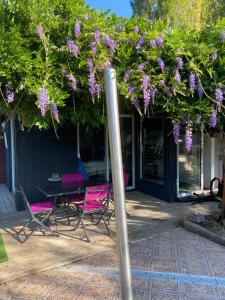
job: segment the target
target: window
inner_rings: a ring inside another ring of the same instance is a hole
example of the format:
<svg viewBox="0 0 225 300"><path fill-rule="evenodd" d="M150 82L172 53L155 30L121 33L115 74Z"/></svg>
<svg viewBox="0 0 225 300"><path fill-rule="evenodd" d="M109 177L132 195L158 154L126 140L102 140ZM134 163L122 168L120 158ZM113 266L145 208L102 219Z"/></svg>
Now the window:
<svg viewBox="0 0 225 300"><path fill-rule="evenodd" d="M142 144L143 148L142 149L142 179L144 180L158 183L163 184L164 178L164 151L163 128L163 120L160 118L151 118L143 121L142 130L142 139L143 137Z"/></svg>

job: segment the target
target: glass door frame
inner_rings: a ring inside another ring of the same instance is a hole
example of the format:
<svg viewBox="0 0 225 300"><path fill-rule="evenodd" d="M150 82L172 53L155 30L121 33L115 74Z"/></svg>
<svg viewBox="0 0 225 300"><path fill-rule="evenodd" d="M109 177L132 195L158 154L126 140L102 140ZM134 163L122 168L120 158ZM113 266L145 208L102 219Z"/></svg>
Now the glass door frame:
<svg viewBox="0 0 225 300"><path fill-rule="evenodd" d="M132 132L132 185L128 186L127 186L126 190L130 190L135 189L135 159L135 145L134 136L135 122L134 115L128 114L120 114L119 117L122 118L131 118L132 122L132 130L131 128Z"/></svg>
<svg viewBox="0 0 225 300"><path fill-rule="evenodd" d="M128 114L120 114L119 117L122 118L131 118L132 122L132 167L132 184L131 186L127 186L126 190L130 190L135 189L135 144L134 138L135 126L135 122L134 115ZM109 181L109 176L110 170L109 165L110 167L109 146L108 131L108 127L106 123L104 126L105 133L105 137L104 141L105 145L105 158L106 180ZM80 129L78 124L77 127L77 156L80 157Z"/></svg>
<svg viewBox="0 0 225 300"><path fill-rule="evenodd" d="M140 119L139 139L140 154L139 156L140 164L139 169L140 175L140 180L143 180L143 120L140 115L139 121ZM154 119L161 119L162 121L162 128L163 144L164 146L162 147L165 147L164 142L165 144L165 136L164 138L165 132L165 119L161 116L152 116L149 118ZM163 155L163 178L163 183L161 183L158 185L165 186L165 166L165 152ZM154 184L154 182L149 181L149 183Z"/></svg>
<svg viewBox="0 0 225 300"><path fill-rule="evenodd" d="M200 147L201 152L200 159L200 190L196 190L192 192L185 192L180 193L179 190L180 190L180 186L179 181L180 183L179 163L179 144L178 142L177 149L177 176L176 180L177 192L177 198L181 198L183 197L190 196L194 193L193 192L203 192L203 186L204 180L203 171L204 163L203 165L204 149L204 137L203 130L201 130L200 137L200 141L201 149Z"/></svg>

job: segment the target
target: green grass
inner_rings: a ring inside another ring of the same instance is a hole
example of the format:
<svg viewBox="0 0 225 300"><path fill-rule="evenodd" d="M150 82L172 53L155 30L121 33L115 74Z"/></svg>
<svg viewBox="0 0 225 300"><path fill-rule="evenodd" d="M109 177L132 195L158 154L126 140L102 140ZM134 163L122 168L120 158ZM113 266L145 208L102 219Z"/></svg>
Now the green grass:
<svg viewBox="0 0 225 300"><path fill-rule="evenodd" d="M1 235L0 236L0 263L8 260L7 254L5 250L5 249Z"/></svg>

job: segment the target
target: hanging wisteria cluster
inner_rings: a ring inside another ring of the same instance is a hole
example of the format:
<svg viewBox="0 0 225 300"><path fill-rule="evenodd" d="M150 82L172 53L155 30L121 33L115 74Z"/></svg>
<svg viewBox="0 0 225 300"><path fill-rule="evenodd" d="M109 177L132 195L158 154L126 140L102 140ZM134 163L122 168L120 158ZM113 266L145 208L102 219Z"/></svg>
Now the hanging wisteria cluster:
<svg viewBox="0 0 225 300"><path fill-rule="evenodd" d="M6 106L16 110L17 100L22 93L26 94L28 99L34 95L38 101L23 103L23 109L37 105L40 111L40 119L44 120L52 116L58 123L63 112L60 108L76 104L78 108L70 110L81 116L75 120L83 120L87 121L89 112L91 123L96 115L102 121L98 113L94 113L93 102L97 110L104 105L97 105L104 101L103 74L104 69L111 66L115 68L117 73L118 89L121 98L138 111L141 116L149 115L155 111L164 111L172 121L171 137L178 145L180 133L184 134L184 144L187 151L191 151L192 145L192 132L198 128L211 129L223 125L225 82L225 63L223 59L223 54L225 50L225 20L212 27L208 27L206 32L192 33L187 36L185 30L170 31L159 22L154 24L142 19L121 20L91 11L81 12L70 18L58 12L49 24L43 16L34 17L29 14L25 19L30 24L26 29L17 25L16 30L21 30L20 34L14 36L12 40L25 36L19 54L15 55L15 63L12 67L12 59L2 66L2 94ZM7 36L2 44L6 44L11 56L16 52L12 42L7 45ZM58 8L49 8L55 15ZM211 29L212 38L208 35ZM17 68L18 63L22 64Z"/></svg>

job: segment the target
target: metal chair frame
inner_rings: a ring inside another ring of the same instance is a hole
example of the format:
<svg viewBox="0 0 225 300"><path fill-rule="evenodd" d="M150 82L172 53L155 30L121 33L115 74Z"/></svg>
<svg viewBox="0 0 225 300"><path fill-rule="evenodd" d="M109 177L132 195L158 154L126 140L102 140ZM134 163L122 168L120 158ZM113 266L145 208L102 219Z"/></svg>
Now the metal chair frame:
<svg viewBox="0 0 225 300"><path fill-rule="evenodd" d="M93 189L86 187L85 194L85 196L83 204L83 209L82 209L78 206L77 205L78 211L78 221L76 225L74 231L78 228L80 224L84 231L87 242L91 242L87 232L86 226L83 221L84 217L86 216L90 216L92 222L96 216L98 220L94 225L98 225L102 220L107 230L108 235L111 236L106 220L104 218L108 209L110 198L111 189L109 185L108 185L104 187L106 188L98 189ZM106 191L107 188L107 197L103 199L97 199L97 201L101 202L104 207L95 209L89 211L85 211L86 205L87 203L92 201L87 201L87 195L89 194L93 194L101 192Z"/></svg>
<svg viewBox="0 0 225 300"><path fill-rule="evenodd" d="M23 201L27 208L30 214L30 218L29 219L18 233L24 231L24 232L26 236L26 233L24 229L30 224L33 222L37 224L41 232L43 233L42 230L43 229L53 234L54 235L59 236L58 228L55 215L54 210L53 208L47 208L41 211L37 212L33 212L31 208L30 204L24 191L23 187L19 184L16 191L22 195L22 197ZM52 231L50 227L48 226L47 225L51 216L53 216L56 229L56 232ZM40 215L44 213L46 213L44 217L41 218Z"/></svg>

